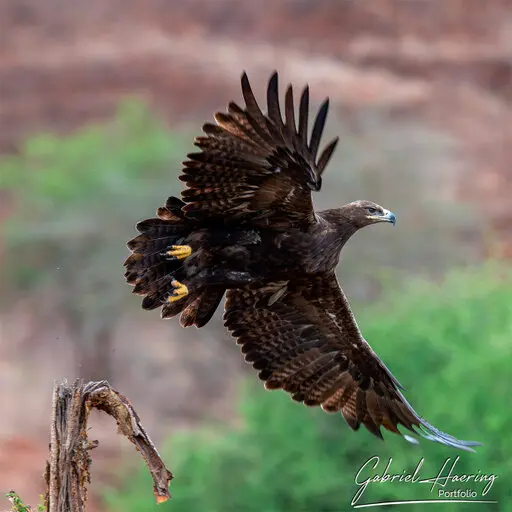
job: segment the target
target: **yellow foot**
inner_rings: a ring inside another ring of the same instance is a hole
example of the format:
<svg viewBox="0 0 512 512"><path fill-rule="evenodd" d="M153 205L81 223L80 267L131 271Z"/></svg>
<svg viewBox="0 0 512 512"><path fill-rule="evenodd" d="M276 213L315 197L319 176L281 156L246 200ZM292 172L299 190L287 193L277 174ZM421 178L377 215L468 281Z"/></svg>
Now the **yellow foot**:
<svg viewBox="0 0 512 512"><path fill-rule="evenodd" d="M178 280L173 280L171 283L174 289L173 292L167 299L168 302L174 302L179 300L188 295L189 291L186 285L177 281Z"/></svg>
<svg viewBox="0 0 512 512"><path fill-rule="evenodd" d="M186 245L173 245L172 247L171 245L171 250L167 251L166 255L179 259L184 259L189 256L192 252L192 250L190 246Z"/></svg>

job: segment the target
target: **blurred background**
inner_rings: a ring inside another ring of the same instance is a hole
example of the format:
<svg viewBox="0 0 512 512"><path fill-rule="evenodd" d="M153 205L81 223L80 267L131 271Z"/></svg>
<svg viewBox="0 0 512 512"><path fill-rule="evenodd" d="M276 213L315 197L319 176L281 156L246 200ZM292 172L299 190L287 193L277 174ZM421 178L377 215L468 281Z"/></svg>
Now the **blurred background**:
<svg viewBox="0 0 512 512"><path fill-rule="evenodd" d="M484 442L476 454L462 453L456 471L499 475L487 498L500 501L498 505L480 505L480 509L512 510L511 424L512 250L512 2L508 0L257 0L108 0L0 0L0 370L0 492L15 488L27 502L36 503L43 486L53 381L65 378L105 379L129 397L176 477L172 484L173 501L157 510L193 511L348 511L355 490L354 473L370 456L393 457L395 470L413 470L421 457L425 457L425 475L433 476L454 451L426 442L413 446L390 434L383 443L364 430L352 433L341 418L295 404L281 392L264 392L233 341L224 333L220 312L205 330L180 329L176 320L160 321L159 312L144 312L123 278L126 241L134 236L134 225L182 189L176 175L202 124L231 100L241 102L239 75L246 69L256 94L264 102L267 78L277 68L282 89L291 81L298 92L308 82L315 105L329 95L332 104L325 137L340 135L342 141L326 173L324 190L313 198L320 209L359 199L373 200L397 213L397 228L375 227L359 233L346 247L338 273L367 339L406 389L409 401L432 423L457 437ZM98 415L93 415L91 437L101 440L93 455L90 511L154 511L151 484L131 446L116 435L112 419ZM423 499L416 486L388 484L367 491L364 500ZM452 510L465 505L437 505Z"/></svg>

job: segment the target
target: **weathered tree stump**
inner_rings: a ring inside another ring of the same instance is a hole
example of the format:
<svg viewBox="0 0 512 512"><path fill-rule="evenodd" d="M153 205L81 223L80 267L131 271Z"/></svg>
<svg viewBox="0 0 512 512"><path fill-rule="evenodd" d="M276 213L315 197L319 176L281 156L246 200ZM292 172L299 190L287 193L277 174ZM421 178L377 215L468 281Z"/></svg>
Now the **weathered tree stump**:
<svg viewBox="0 0 512 512"><path fill-rule="evenodd" d="M115 418L119 433L127 437L143 457L153 480L155 497L158 504L170 498L169 485L173 475L166 467L153 443L147 434L129 400L111 387L107 381L89 382L85 384L77 379L71 386L65 381L54 386L50 435L50 455L45 474L47 489L44 498L46 512L81 512L86 510L87 494L87 485L90 481L90 471L91 463L90 452L98 443L88 439L87 422L91 408L96 408L105 412Z"/></svg>

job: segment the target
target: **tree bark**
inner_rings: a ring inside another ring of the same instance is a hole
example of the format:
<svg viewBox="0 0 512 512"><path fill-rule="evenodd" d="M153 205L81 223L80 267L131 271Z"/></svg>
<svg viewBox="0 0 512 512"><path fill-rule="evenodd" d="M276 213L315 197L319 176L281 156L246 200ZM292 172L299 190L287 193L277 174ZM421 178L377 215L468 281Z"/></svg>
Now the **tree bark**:
<svg viewBox="0 0 512 512"><path fill-rule="evenodd" d="M165 466L154 445L145 431L137 415L128 399L109 386L107 381L90 382L85 384L81 381L77 381L71 386L65 381L54 386L50 439L50 456L46 470L47 491L45 495L45 503L47 512L81 512L86 510L87 494L87 485L90 481L90 468L92 461L89 453L98 443L88 439L87 423L89 412L94 407L101 410L114 417L117 423L119 433L127 437L143 457L153 480L155 497L158 504L170 499L169 484L173 476Z"/></svg>

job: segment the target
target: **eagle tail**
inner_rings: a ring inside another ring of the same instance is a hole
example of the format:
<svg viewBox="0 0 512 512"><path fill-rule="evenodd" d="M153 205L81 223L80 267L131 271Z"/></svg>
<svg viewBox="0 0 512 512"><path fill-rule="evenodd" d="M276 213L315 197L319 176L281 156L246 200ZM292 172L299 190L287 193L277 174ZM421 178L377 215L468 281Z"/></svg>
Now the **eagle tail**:
<svg viewBox="0 0 512 512"><path fill-rule="evenodd" d="M193 294L187 294L189 290L180 282L184 275L182 268L183 260L189 253L189 246L181 245L194 228L195 224L184 216L182 208L185 204L178 198L170 197L164 206L157 209L157 218L147 219L138 223L136 227L140 234L128 242L127 247L133 252L124 263L126 269L125 278L128 283L134 286L133 293L144 296L142 307L149 310L165 305L167 310L162 312L162 316L173 316L182 310L196 298ZM181 299L176 301L169 299L173 292L177 292L176 297Z"/></svg>
<svg viewBox="0 0 512 512"><path fill-rule="evenodd" d="M221 287L203 289L201 293L182 311L180 318L180 324L184 327L188 327L194 325L199 328L207 324L217 309L225 293L225 289Z"/></svg>
<svg viewBox="0 0 512 512"><path fill-rule="evenodd" d="M190 255L190 246L184 245L186 239L197 226L196 222L185 217L182 208L186 203L175 197L170 197L164 206L157 209L157 217L139 222L136 227L140 234L128 242L127 246L132 252L123 265L126 267L125 277L127 282L135 287L132 292L143 296L142 309L150 310L162 307L161 318L171 318L181 313L180 322L183 327L195 325L201 327L207 324L216 310L225 292L225 288L221 286L209 287L202 286L189 290L186 285L187 277L183 267L183 259Z"/></svg>

